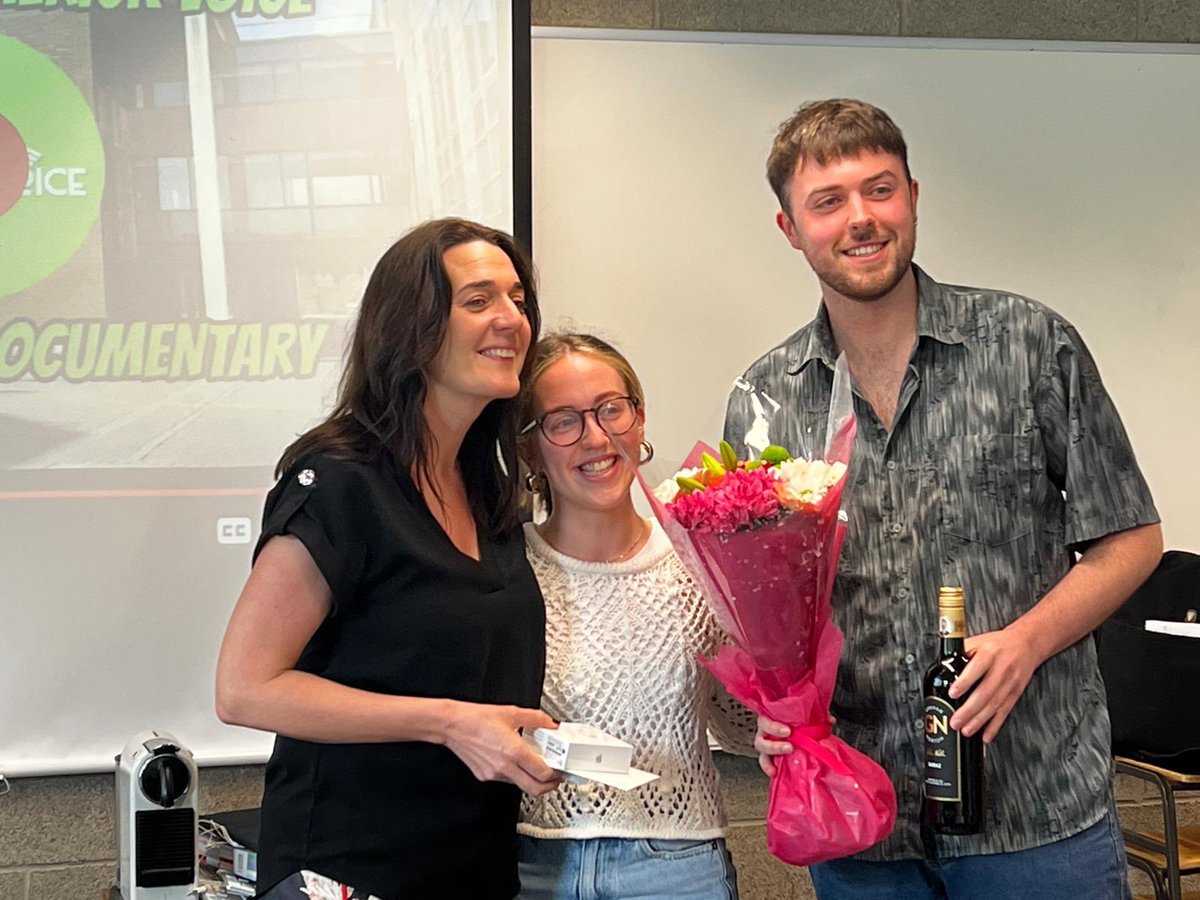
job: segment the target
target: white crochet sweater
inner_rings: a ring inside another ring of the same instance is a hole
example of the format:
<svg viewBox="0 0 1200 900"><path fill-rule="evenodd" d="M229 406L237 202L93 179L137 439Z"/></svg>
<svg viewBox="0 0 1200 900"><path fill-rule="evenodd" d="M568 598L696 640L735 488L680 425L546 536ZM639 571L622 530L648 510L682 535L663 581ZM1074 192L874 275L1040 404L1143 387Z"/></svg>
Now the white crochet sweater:
<svg viewBox="0 0 1200 900"><path fill-rule="evenodd" d="M594 782L562 784L544 797L524 797L518 832L538 838L624 838L709 839L724 836L727 824L718 793L718 776L706 738L707 725L723 748L753 754L754 715L726 694L712 675L695 660L697 652L710 657L725 638L697 586L686 573L656 521L644 549L629 560L616 563L584 562L559 553L526 524L527 553L545 598L547 656L542 708L557 720L589 723L634 746L632 765L662 777L638 789L623 791Z"/></svg>

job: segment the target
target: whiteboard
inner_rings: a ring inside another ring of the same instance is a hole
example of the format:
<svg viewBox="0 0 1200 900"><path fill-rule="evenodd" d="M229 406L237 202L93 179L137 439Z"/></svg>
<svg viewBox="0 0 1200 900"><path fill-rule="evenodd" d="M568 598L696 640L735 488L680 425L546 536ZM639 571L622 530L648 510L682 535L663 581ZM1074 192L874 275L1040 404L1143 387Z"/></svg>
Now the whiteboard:
<svg viewBox="0 0 1200 900"><path fill-rule="evenodd" d="M1083 333L1121 414L1162 516L1167 547L1200 550L1200 469L1192 460L1200 422L1200 181L1194 173L1200 154L1200 58L1196 49L1156 53L1152 48L1043 46L1035 51L983 42L931 48L881 41L826 45L743 35L607 34L534 30L534 237L546 322L600 333L624 348L645 384L648 436L667 459L680 459L697 438L718 439L728 386L752 361L813 317L819 298L818 284L802 255L791 249L773 223L777 205L765 179L765 161L777 126L804 100L841 96L863 98L887 110L905 132L912 174L920 183L916 261L939 281L1011 290L1041 300L1066 316Z"/></svg>

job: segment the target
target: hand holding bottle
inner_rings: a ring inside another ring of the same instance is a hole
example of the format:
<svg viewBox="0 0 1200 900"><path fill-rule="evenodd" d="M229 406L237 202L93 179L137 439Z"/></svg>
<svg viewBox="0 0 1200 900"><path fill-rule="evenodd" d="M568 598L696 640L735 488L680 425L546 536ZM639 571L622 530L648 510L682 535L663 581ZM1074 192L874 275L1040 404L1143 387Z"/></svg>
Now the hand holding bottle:
<svg viewBox="0 0 1200 900"><path fill-rule="evenodd" d="M953 717L950 724L965 736L971 736L982 730L985 744L993 741L1030 681L1034 672L1044 661L1035 642L1021 634L1020 623L1016 622L1004 629L972 636L966 639L965 648L970 661L948 692L953 700L972 692Z"/></svg>

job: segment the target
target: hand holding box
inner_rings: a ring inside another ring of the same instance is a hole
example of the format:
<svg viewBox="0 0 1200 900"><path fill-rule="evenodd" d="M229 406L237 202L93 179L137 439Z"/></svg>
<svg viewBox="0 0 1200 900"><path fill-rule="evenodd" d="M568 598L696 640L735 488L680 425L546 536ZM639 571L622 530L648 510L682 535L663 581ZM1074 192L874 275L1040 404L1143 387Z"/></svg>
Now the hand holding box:
<svg viewBox="0 0 1200 900"><path fill-rule="evenodd" d="M652 781L660 776L631 767L632 746L586 723L561 723L557 729L539 728L525 734L525 740L538 750L548 765L556 769L585 779L600 782L626 791Z"/></svg>

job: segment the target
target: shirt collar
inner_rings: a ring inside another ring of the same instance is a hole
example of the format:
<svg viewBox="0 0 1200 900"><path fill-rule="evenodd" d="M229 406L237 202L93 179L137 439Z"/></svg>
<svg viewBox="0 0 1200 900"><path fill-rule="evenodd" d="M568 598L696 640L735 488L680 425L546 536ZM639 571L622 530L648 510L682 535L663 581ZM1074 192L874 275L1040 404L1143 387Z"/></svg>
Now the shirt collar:
<svg viewBox="0 0 1200 900"><path fill-rule="evenodd" d="M928 337L946 344L962 343L969 333L969 324L965 319L962 307L952 303L945 289L914 263L913 267L918 289L918 316L916 329L918 338ZM836 362L837 353L826 307L822 300L811 328L801 330L787 347L787 370L789 374L797 374L813 360L820 360L832 369Z"/></svg>

